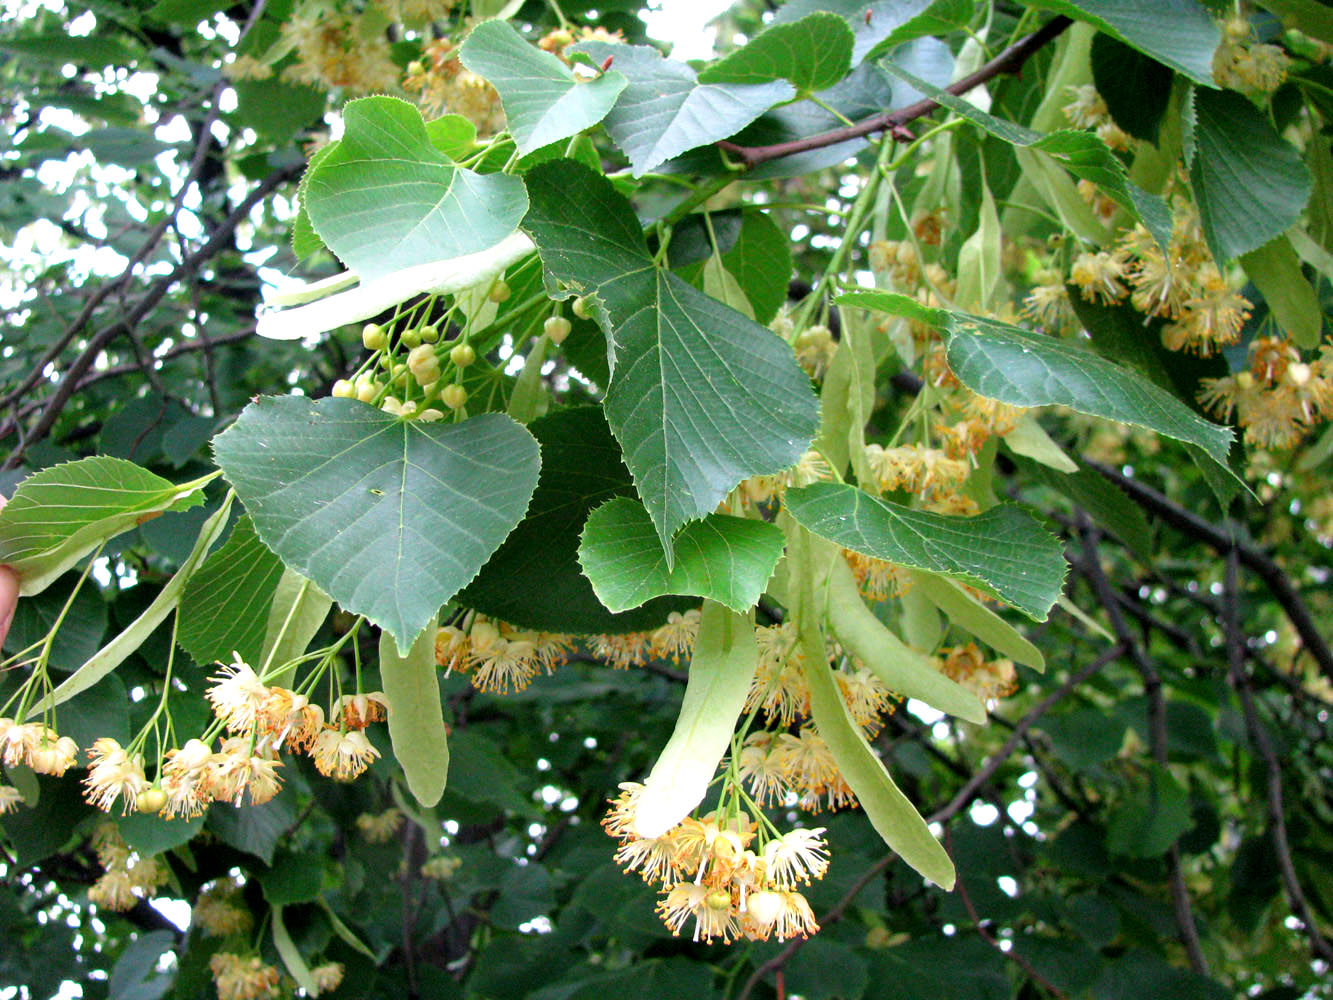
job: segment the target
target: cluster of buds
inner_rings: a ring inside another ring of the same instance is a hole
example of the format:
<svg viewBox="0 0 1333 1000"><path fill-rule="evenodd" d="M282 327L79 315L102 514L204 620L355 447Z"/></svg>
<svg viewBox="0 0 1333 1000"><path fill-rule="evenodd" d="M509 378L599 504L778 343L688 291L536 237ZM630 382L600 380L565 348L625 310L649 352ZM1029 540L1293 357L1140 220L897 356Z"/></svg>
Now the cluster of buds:
<svg viewBox="0 0 1333 1000"><path fill-rule="evenodd" d="M267 964L257 955L244 956L229 952L216 952L210 958L209 965L220 1000L269 1000L280 995L281 974L277 968Z"/></svg>
<svg viewBox="0 0 1333 1000"><path fill-rule="evenodd" d="M756 840L763 831L740 809L685 819L657 837L643 838L635 830L635 816L644 785L627 782L602 823L606 832L620 842L614 859L629 872L638 872L646 883L659 883L662 896L656 909L666 925L677 936L691 919L694 941L780 940L812 934L819 929L813 913L799 887L825 875L829 858L822 828L792 830L785 834Z"/></svg>
<svg viewBox="0 0 1333 1000"><path fill-rule="evenodd" d="M0 717L0 757L6 767L27 766L37 773L60 777L77 762L78 746L72 738L59 736L56 731L41 723L18 723L12 718ZM0 794L0 812L4 812L4 796Z"/></svg>
<svg viewBox="0 0 1333 1000"><path fill-rule="evenodd" d="M404 823L404 816L397 808L391 808L379 814L362 813L356 817L356 825L364 839L371 843L384 843L393 839Z"/></svg>

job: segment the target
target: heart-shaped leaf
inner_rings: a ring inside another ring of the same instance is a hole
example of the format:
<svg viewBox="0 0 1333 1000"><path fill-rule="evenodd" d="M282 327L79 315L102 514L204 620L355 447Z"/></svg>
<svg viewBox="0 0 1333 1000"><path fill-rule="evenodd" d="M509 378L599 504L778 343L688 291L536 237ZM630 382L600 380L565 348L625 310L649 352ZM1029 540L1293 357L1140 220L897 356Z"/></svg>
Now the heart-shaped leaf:
<svg viewBox="0 0 1333 1000"><path fill-rule="evenodd" d="M711 513L734 486L747 476L777 472L797 462L818 429L818 403L789 346L773 333L657 266L649 254L634 210L608 180L571 161L563 160L535 167L526 177L533 206L523 224L536 242L548 273L573 291L597 296L599 320L611 337L613 369L604 404L609 425L621 445L627 465L671 561L670 540L680 525Z"/></svg>
<svg viewBox="0 0 1333 1000"><path fill-rule="evenodd" d="M613 611L623 611L662 595L690 595L708 598L737 611L749 610L758 601L782 553L785 539L777 526L748 518L714 514L684 527L674 540L675 563L668 567L664 550L644 505L625 497L606 502L588 518L579 552L580 562L600 601Z"/></svg>
<svg viewBox="0 0 1333 1000"><path fill-rule="evenodd" d="M527 208L522 180L501 173L482 175L460 168L433 146L419 110L404 100L378 95L349 102L344 109L345 134L332 151L313 163L303 187L304 205L317 236L365 283L409 267L471 255L491 248L513 233Z"/></svg>
<svg viewBox="0 0 1333 1000"><path fill-rule="evenodd" d="M215 457L250 512L258 536L289 566L313 581L348 611L360 614L391 633L403 651L444 603L469 582L522 517L537 482L540 449L530 433L505 415L487 413L456 424L408 422L353 400L264 397L247 407L233 426L214 440Z"/></svg>

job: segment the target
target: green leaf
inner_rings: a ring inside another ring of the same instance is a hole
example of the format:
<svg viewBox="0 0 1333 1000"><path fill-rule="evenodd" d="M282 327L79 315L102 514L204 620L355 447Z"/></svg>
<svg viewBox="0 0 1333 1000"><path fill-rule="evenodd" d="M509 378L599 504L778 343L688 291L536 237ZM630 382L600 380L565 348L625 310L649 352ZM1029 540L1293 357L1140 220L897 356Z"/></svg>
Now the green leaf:
<svg viewBox="0 0 1333 1000"><path fill-rule="evenodd" d="M132 849L145 856L161 853L189 842L203 827L205 818L201 815L188 819L177 818L168 820L157 815L137 813L116 817L115 821L123 838Z"/></svg>
<svg viewBox="0 0 1333 1000"><path fill-rule="evenodd" d="M1114 122L1128 134L1154 144L1158 141L1161 123L1170 101L1173 75L1171 69L1107 34L1098 33L1092 40L1090 58L1094 84L1105 102Z"/></svg>
<svg viewBox="0 0 1333 1000"><path fill-rule="evenodd" d="M941 711L973 723L985 724L986 709L976 695L940 672L928 657L909 648L870 611L860 594L850 567L835 547L826 543L816 548L827 550L819 555L819 563L828 567L827 572L816 580L816 592L827 592L825 612L829 624L845 649L862 662L895 693L907 698L916 698Z"/></svg>
<svg viewBox="0 0 1333 1000"><path fill-rule="evenodd" d="M1102 139L1092 132L1064 129L1045 134L988 114L969 102L946 92L893 63L885 63L885 69L988 133L1016 147L1019 151L1030 150L1044 154L1075 176L1095 184L1110 198L1144 224L1164 252L1170 243L1172 225L1170 208L1161 197L1144 191L1130 181L1124 164L1106 145Z"/></svg>
<svg viewBox="0 0 1333 1000"><path fill-rule="evenodd" d="M841 1000L863 996L871 978L860 947L820 938L805 941L785 965L785 984L791 995L798 995L809 1000Z"/></svg>
<svg viewBox="0 0 1333 1000"><path fill-rule="evenodd" d="M276 798L259 806L231 807L218 807L210 809L205 818L206 828L221 841L229 846L259 858L267 865L271 863L277 843L298 818L289 802L290 796L281 794Z"/></svg>
<svg viewBox="0 0 1333 1000"><path fill-rule="evenodd" d="M794 545L789 547L788 558L793 561L793 578L802 581L794 615L799 627L799 642L804 653L804 671L810 693L810 717L869 821L886 844L917 872L949 891L954 886L955 874L951 860L909 800L899 790L855 723L833 677L820 629L809 566L811 539L803 532L798 532Z"/></svg>
<svg viewBox="0 0 1333 1000"><path fill-rule="evenodd" d="M951 580L926 571L913 569L908 572L914 588L947 616L952 624L964 630L1002 655L1039 671L1045 671L1045 660L1041 651L1001 617Z"/></svg>
<svg viewBox="0 0 1333 1000"><path fill-rule="evenodd" d="M237 103L236 117L244 125L254 130L260 137L277 146L283 146L290 142L300 130L322 118L329 96L325 88L291 83L276 77L265 79L237 80L233 82Z"/></svg>
<svg viewBox="0 0 1333 1000"><path fill-rule="evenodd" d="M37 594L102 542L168 510L185 510L204 502L200 482L178 486L124 459L98 456L49 467L25 479L0 514L0 564L7 564L19 575L21 596Z"/></svg>
<svg viewBox="0 0 1333 1000"><path fill-rule="evenodd" d="M186 586L181 602L177 641L197 663L206 664L220 660L229 661L234 650L246 663L260 663L267 618L276 586L283 572L282 561L258 539L249 516L244 516L237 521L227 542L208 558Z"/></svg>
<svg viewBox="0 0 1333 1000"><path fill-rule="evenodd" d="M1197 446L1224 468L1232 437L1231 430L1202 419L1175 397L1132 372L1071 343L1036 334L1000 322L978 317L955 315L948 341L948 362L953 372L967 387L984 396L1017 406L1065 405L1080 412L1142 427Z"/></svg>
<svg viewBox="0 0 1333 1000"><path fill-rule="evenodd" d="M120 955L111 971L107 984L107 1000L155 1000L165 994L172 984L172 974L158 974L157 966L162 956L173 949L176 942L175 934L167 929L138 934Z"/></svg>
<svg viewBox="0 0 1333 1000"><path fill-rule="evenodd" d="M459 55L464 67L488 80L499 93L509 128L520 153L524 155L596 125L606 116L629 81L614 69L591 80L579 80L559 58L528 43L508 22L495 20L477 25L463 44Z"/></svg>
<svg viewBox="0 0 1333 1000"><path fill-rule="evenodd" d="M439 691L438 670L434 657L436 621L433 616L411 645L406 655L401 655L389 633L382 633L379 645L379 661L383 690L390 707L388 727L395 757L402 768L409 789L423 807L430 808L440 801L446 785L449 766L449 750Z"/></svg>
<svg viewBox="0 0 1333 1000"><path fill-rule="evenodd" d="M26 60L60 64L71 63L82 68L96 70L111 66L129 67L138 63L141 53L115 38L96 35L73 37L62 32L22 37L8 36L0 39L0 52L7 52Z"/></svg>
<svg viewBox="0 0 1333 1000"><path fill-rule="evenodd" d="M1065 474L1077 473L1079 467L1050 437L1029 412L1022 416L1011 431L1002 440L1007 450L1016 455L1020 455Z"/></svg>
<svg viewBox="0 0 1333 1000"><path fill-rule="evenodd" d="M672 735L644 783L634 822L637 834L645 838L658 837L690 813L703 799L722 759L730 747L736 721L743 709L759 660L752 617L731 611L714 602L705 600L681 708Z"/></svg>
<svg viewBox="0 0 1333 1000"><path fill-rule="evenodd" d="M259 537L293 569L310 579L344 608L390 631L404 650L446 601L467 584L522 517L537 481L539 454L535 439L503 414L484 414L456 424L406 422L354 400L265 397L247 407L233 426L214 440L215 457L250 512Z"/></svg>
<svg viewBox="0 0 1333 1000"><path fill-rule="evenodd" d="M318 859L312 859L308 854L285 851L276 856L268 869L259 873L258 878L266 901L271 905L283 906L314 901L320 897L324 884L325 869Z"/></svg>
<svg viewBox="0 0 1333 1000"><path fill-rule="evenodd" d="M421 113L410 103L384 95L351 101L344 108L345 133L334 149L315 163L305 184L304 204L317 235L365 283L402 269L487 251L512 233L528 207L521 179L503 174L480 175L457 167L431 144Z"/></svg>
<svg viewBox="0 0 1333 1000"><path fill-rule="evenodd" d="M607 502L589 516L579 551L580 563L598 598L611 611L625 611L661 595L690 595L708 598L739 612L753 607L763 592L785 547L782 531L774 525L747 518L713 514L685 526L674 539L675 563L669 568L663 548L645 508L633 500L620 497Z"/></svg>
<svg viewBox="0 0 1333 1000"><path fill-rule="evenodd" d="M608 421L669 557L671 536L683 523L710 514L738 482L751 475L775 473L797 462L817 430L819 406L789 346L770 331L699 292L677 276L656 266L647 251L633 210L606 179L568 160L538 166L526 176L533 206L523 225L537 243L547 272L574 292L597 296L599 321L610 334L614 365L604 404Z"/></svg>
<svg viewBox="0 0 1333 1000"><path fill-rule="evenodd" d="M1082 468L1072 474L1062 474L1028 461L1019 461L1019 468L1045 486L1062 494L1123 542L1141 559L1151 563L1154 549L1152 528L1142 508L1129 499L1120 489L1092 469Z"/></svg>
<svg viewBox="0 0 1333 1000"><path fill-rule="evenodd" d="M298 185L297 195L298 207L296 217L293 222L291 242L293 252L298 260L303 260L315 253L326 248L324 242L315 231L306 206L306 191L310 177L321 161L333 152L338 144L336 140L321 147L311 157Z"/></svg>
<svg viewBox="0 0 1333 1000"><path fill-rule="evenodd" d="M590 513L612 497L634 497L632 479L599 406L556 409L527 427L540 444L542 460L539 480L525 517L486 563L476 579L455 598L456 602L522 628L579 634L616 633L655 628L665 622L671 610L682 610L688 603L670 599L652 600L633 611L614 615L599 601L578 563L578 548L582 531Z"/></svg>
<svg viewBox="0 0 1333 1000"><path fill-rule="evenodd" d="M1107 827L1106 846L1111 853L1127 857L1142 858L1160 857L1192 824L1188 795L1166 768L1150 763L1146 769L1146 779L1124 800L1120 802L1112 813Z"/></svg>
<svg viewBox="0 0 1333 1000"><path fill-rule="evenodd" d="M1215 87L1212 78L1212 57L1221 37L1218 26L1207 9L1196 0L1041 0L1039 5L1091 24L1206 87Z"/></svg>
<svg viewBox="0 0 1333 1000"><path fill-rule="evenodd" d="M757 84L785 78L801 93L819 92L836 84L850 71L854 37L849 25L841 16L825 11L818 11L793 22L773 24L740 49L717 61L700 72L698 79L702 84Z"/></svg>
<svg viewBox="0 0 1333 1000"><path fill-rule="evenodd" d="M817 483L785 493L784 507L804 528L845 548L893 563L956 578L993 594L1036 620L1043 620L1059 596L1066 569L1061 545L1033 516L1013 504L1000 504L975 517L952 517L914 510L874 497L848 484Z"/></svg>
<svg viewBox="0 0 1333 1000"><path fill-rule="evenodd" d="M749 303L749 311L758 323L768 324L787 300L792 267L789 237L762 211L728 211L707 213L716 237L722 266L736 280ZM712 249L702 215L690 215L677 224L673 231L669 254L672 269L691 284L700 285L703 264L711 257ZM707 248L701 257L677 261L678 249L698 236L700 247Z"/></svg>
<svg viewBox="0 0 1333 1000"><path fill-rule="evenodd" d="M1281 137L1265 115L1241 95L1228 91L1198 91L1195 95L1197 122L1194 133L1197 149L1190 165L1191 184L1208 246L1219 264L1258 248L1285 232L1300 218L1311 192L1311 178L1296 149Z"/></svg>
<svg viewBox="0 0 1333 1000"><path fill-rule="evenodd" d="M273 944L289 974L299 987L309 996L317 996L320 991L313 978L311 971L292 939L283 919L283 907L279 905L272 905L270 912L271 933Z"/></svg>
<svg viewBox="0 0 1333 1000"><path fill-rule="evenodd" d="M1241 257L1240 262L1246 273L1261 293L1270 312L1280 328L1302 349L1313 350L1319 345L1323 322L1323 317L1316 292L1303 273L1300 260L1289 237L1281 236Z"/></svg>
<svg viewBox="0 0 1333 1000"><path fill-rule="evenodd" d="M584 52L600 63L613 56L613 65L628 77L628 83L604 124L615 143L628 156L636 178L688 150L732 136L773 106L796 97L795 89L784 80L755 84L700 84L694 70L684 63L667 59L651 46L633 46L591 41L574 46L574 51Z"/></svg>
<svg viewBox="0 0 1333 1000"><path fill-rule="evenodd" d="M806 19L812 12L829 12L842 18L854 34L852 64L857 65L874 53L883 52L900 43L925 34L938 35L953 30L970 18L974 4L962 0L828 0L792 0L778 8L775 21L780 24Z"/></svg>
<svg viewBox="0 0 1333 1000"><path fill-rule="evenodd" d="M231 502L230 496L204 524L192 551L172 578L164 585L150 604L131 624L84 663L35 706L29 709L30 716L61 704L95 685L114 670L147 639L177 605L189 579L202 563L213 544L220 536L227 522Z"/></svg>
<svg viewBox="0 0 1333 1000"><path fill-rule="evenodd" d="M1281 18L1284 25L1326 42L1333 43L1333 9L1318 0L1258 0L1259 5Z"/></svg>

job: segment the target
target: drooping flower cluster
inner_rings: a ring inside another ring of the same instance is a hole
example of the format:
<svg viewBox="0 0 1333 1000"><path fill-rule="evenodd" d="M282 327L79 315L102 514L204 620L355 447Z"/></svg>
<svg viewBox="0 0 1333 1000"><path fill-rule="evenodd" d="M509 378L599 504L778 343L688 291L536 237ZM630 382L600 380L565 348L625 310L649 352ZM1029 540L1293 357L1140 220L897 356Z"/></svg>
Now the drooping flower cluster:
<svg viewBox="0 0 1333 1000"><path fill-rule="evenodd" d="M61 737L52 729L41 723L18 723L12 718L0 717L0 757L7 768L25 765L37 773L60 777L77 762L78 748L74 740L69 737Z"/></svg>
<svg viewBox="0 0 1333 1000"><path fill-rule="evenodd" d="M253 926L253 918L241 899L241 887L231 876L215 880L199 894L191 910L191 923L205 934L216 937L226 937L247 932Z"/></svg>
<svg viewBox="0 0 1333 1000"><path fill-rule="evenodd" d="M357 816L356 825L362 836L370 843L384 843L390 841L402 827L404 820L403 814L397 808L391 808L379 814L364 813Z"/></svg>
<svg viewBox="0 0 1333 1000"><path fill-rule="evenodd" d="M229 952L217 952L210 958L209 965L220 1000L268 1000L280 995L281 974L277 968L267 964L257 955L244 956Z"/></svg>
<svg viewBox="0 0 1333 1000"><path fill-rule="evenodd" d="M566 662L573 647L572 639L565 635L518 629L506 623L492 620L478 613L471 615L464 626L446 625L437 631L435 646L436 663L448 670L469 673L476 689L500 694L523 690L539 675L553 673L556 668Z"/></svg>
<svg viewBox="0 0 1333 1000"><path fill-rule="evenodd" d="M425 45L422 58L411 63L402 84L428 117L449 113L459 114L471 121L481 137L491 136L505 128L505 118L498 94L490 83L465 68L459 59L459 47L448 39L438 39Z"/></svg>
<svg viewBox="0 0 1333 1000"><path fill-rule="evenodd" d="M144 857L130 849L114 822L107 821L99 824L92 834L91 842L104 873L88 890L89 901L102 908L114 911L130 910L140 899L152 899L168 879L168 871L164 863L155 856Z"/></svg>
<svg viewBox="0 0 1333 1000"><path fill-rule="evenodd" d="M629 872L638 872L645 882L660 882L662 896L656 909L673 934L678 934L692 921L692 940L707 942L720 938L725 944L740 938L781 941L814 933L819 929L813 913L799 887L824 876L829 862L822 828L794 830L770 837L742 810L687 818L657 838L640 838L634 831L635 813L643 785L627 781L602 823L608 834L620 841L615 860Z"/></svg>
<svg viewBox="0 0 1333 1000"><path fill-rule="evenodd" d="M123 811L159 812L166 818L201 816L211 802L260 805L276 797L281 787L282 749L309 754L321 774L346 782L362 774L379 753L362 732L368 724L386 719L388 704L381 692L344 695L333 704L331 724L325 724L325 712L305 695L283 687L265 685L239 655L216 674L206 695L223 735L219 749L212 749L213 736L193 739L164 753L157 782L146 779L140 739L123 749L115 739L99 738L89 752L90 768L84 782L87 801L106 812L119 800Z"/></svg>
<svg viewBox="0 0 1333 1000"><path fill-rule="evenodd" d="M1290 60L1280 46L1259 43L1255 37L1253 27L1247 18L1237 16L1227 21L1223 27L1223 40L1214 53L1212 64L1213 78L1219 86L1237 90L1253 96L1266 96L1277 90L1286 79Z"/></svg>
<svg viewBox="0 0 1333 1000"><path fill-rule="evenodd" d="M967 688L983 700L1007 697L1017 689L1017 678L1015 664L1006 657L988 661L975 643L970 642L962 646L941 648L936 660L938 667L943 674Z"/></svg>
<svg viewBox="0 0 1333 1000"><path fill-rule="evenodd" d="M1233 415L1244 430L1246 442L1254 446L1283 449L1293 446L1318 422L1333 417L1333 348L1326 344L1318 357L1309 362L1302 361L1300 353L1290 341L1272 337L1257 337L1249 344L1249 366L1234 374L1214 379L1204 379L1200 400L1207 408L1222 419L1230 420Z"/></svg>

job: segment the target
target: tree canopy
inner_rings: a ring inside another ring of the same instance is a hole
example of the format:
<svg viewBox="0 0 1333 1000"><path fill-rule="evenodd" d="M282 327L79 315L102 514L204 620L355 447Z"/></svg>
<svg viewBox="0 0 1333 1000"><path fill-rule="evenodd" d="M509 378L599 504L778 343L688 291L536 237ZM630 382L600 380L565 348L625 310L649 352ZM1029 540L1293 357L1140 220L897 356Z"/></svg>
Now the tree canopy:
<svg viewBox="0 0 1333 1000"><path fill-rule="evenodd" d="M0 26L0 498L0 998L589 998L1182 999L1333 997L1333 567L1333 426L1333 7L1324 0L739 0L706 24L684 0L7 0Z"/></svg>

